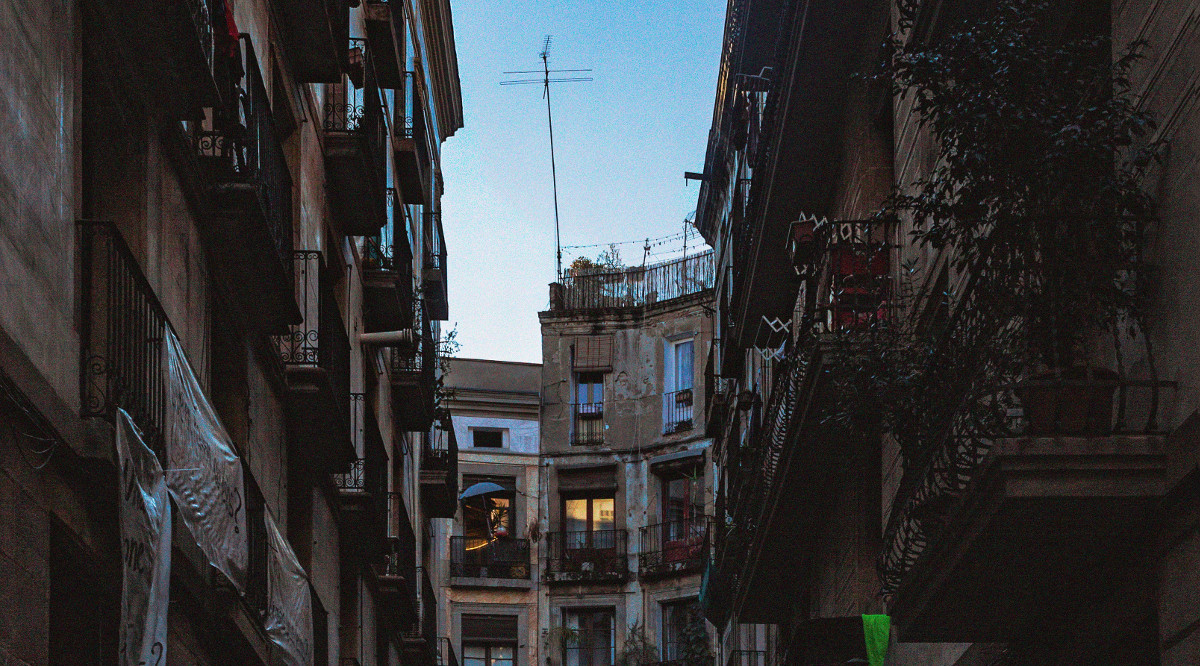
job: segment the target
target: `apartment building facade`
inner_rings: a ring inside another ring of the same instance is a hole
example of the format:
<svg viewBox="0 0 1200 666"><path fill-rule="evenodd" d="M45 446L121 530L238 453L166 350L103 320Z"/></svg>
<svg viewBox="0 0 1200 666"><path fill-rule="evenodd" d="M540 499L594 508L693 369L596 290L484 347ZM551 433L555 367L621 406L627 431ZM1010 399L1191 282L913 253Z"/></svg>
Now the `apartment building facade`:
<svg viewBox="0 0 1200 666"><path fill-rule="evenodd" d="M465 666L539 664L539 637L537 547L540 486L539 461L539 420L541 369L538 364L455 358L451 361L447 381L452 393L447 402L458 440L461 494L455 519L435 521L437 577L441 590L441 623Z"/></svg>
<svg viewBox="0 0 1200 666"><path fill-rule="evenodd" d="M722 634L720 659L731 666L883 662L882 634L890 664L1194 663L1200 657L1196 607L1185 590L1200 564L1195 555L1194 373L1187 289L1196 271L1193 235L1196 103L1194 34L1196 9L1186 2L1031 4L1007 25L1021 25L1033 44L1099 40L1102 64L1117 60L1127 44L1142 41L1143 56L1128 71L1133 110L1149 112L1157 123L1134 143L1170 145L1138 180L1157 205L1145 254L1158 282L1142 328L1093 345L1086 374L1025 367L1011 382L986 385L999 414L991 429L962 426L980 388L961 378L990 376L976 352L1012 328L983 326L992 295L973 286L999 269L995 263L965 268L954 246L923 243L911 216L885 214L894 193L913 194L956 154L944 151L918 94L897 95L891 81L873 76L888 49L983 44L987 36L971 26L1004 26L996 16L1012 3L978 6L957 2L807 2L736 0L729 3L714 114L698 205L697 226L716 252L714 343L708 365L714 388L705 414L718 472L715 553L705 575L702 605ZM875 431L844 427L845 404L876 410L868 391L848 395L844 386L878 341L901 330L912 345L935 339L908 378L916 388L919 439L905 439L907 425L875 419ZM1004 321L1018 330L1044 313ZM1095 89L1119 93L1124 83L1115 79ZM997 97L1011 90L1001 76L993 82ZM1076 194L1085 206L1087 182ZM1113 172L1100 166L1097 181Z"/></svg>
<svg viewBox="0 0 1200 666"><path fill-rule="evenodd" d="M566 666L606 666L616 663L707 663L711 639L695 605L709 542L713 476L709 444L698 419L705 406L701 361L711 342L712 254L705 252L662 264L604 272L570 274L551 286L550 310L540 313L543 344L541 408L541 490L538 525L540 645L545 663Z"/></svg>
<svg viewBox="0 0 1200 666"><path fill-rule="evenodd" d="M427 519L452 512L457 491L449 422L435 422L440 320L446 319L446 259L439 212L441 143L463 125L451 12L448 2L197 0L160 3L89 1L75 3L5 2L0 21L6 27L3 125L10 137L1 151L0 270L0 381L3 385L3 586L7 602L0 616L0 656L19 664L232 663L350 664L449 663L427 590Z"/></svg>

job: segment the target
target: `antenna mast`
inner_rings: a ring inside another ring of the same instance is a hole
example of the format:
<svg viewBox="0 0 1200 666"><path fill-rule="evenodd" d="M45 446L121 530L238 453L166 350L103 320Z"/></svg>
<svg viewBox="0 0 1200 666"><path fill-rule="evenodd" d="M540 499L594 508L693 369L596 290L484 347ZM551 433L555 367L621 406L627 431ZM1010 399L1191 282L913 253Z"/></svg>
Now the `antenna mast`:
<svg viewBox="0 0 1200 666"><path fill-rule="evenodd" d="M550 70L548 65L552 36L546 34L543 44L543 48L539 55L543 62L543 68L540 72L533 70L504 72L504 74L523 74L542 73L542 79L526 79L502 81L500 85L515 85L537 83L543 84L543 95L546 101L550 145L555 225L556 279L562 280L562 253L558 199L555 153L550 88L550 83L592 81L592 77L579 77L551 78L551 74L566 73L590 72L592 69L576 69Z"/></svg>

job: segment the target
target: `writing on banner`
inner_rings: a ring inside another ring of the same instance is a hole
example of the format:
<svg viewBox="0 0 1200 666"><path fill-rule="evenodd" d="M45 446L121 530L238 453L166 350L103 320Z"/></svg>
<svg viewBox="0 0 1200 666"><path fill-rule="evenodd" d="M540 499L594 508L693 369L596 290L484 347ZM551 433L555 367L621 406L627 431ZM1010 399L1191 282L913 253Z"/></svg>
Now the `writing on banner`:
<svg viewBox="0 0 1200 666"><path fill-rule="evenodd" d="M130 416L123 410L118 410L116 420L116 445L120 476L119 521L122 563L122 595L119 658L121 666L162 666L165 662L171 553L171 508L163 470L156 456L145 444Z"/></svg>
<svg viewBox="0 0 1200 666"><path fill-rule="evenodd" d="M268 609L264 623L266 633L277 649L275 663L288 666L311 666L313 662L313 625L311 591L309 579L288 543L280 533L269 512L263 511L269 544L268 579Z"/></svg>
<svg viewBox="0 0 1200 666"><path fill-rule="evenodd" d="M248 567L248 539L246 521L243 469L230 438L204 393L174 333L168 328L164 335L167 394L167 416L164 430L168 463L167 486L177 505L181 517L210 563L225 574L240 592L245 593Z"/></svg>

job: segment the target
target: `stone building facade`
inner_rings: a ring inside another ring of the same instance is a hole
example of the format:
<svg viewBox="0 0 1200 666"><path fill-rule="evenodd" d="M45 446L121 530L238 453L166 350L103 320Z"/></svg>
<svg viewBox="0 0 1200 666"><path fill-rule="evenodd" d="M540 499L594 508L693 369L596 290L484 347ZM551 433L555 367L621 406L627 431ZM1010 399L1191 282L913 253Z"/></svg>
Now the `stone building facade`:
<svg viewBox="0 0 1200 666"><path fill-rule="evenodd" d="M451 362L447 381L453 393L447 404L453 419L459 445L460 487L463 493L455 519L435 521L437 578L441 586L441 621L464 666L539 664L539 637L537 547L540 486L539 459L539 420L541 369L538 364L455 358Z"/></svg>
<svg viewBox="0 0 1200 666"><path fill-rule="evenodd" d="M551 287L551 309L542 313L541 468L538 532L540 646L545 663L566 666L605 666L620 662L691 662L709 653L709 635L695 608L702 566L708 552L714 476L709 443L698 419L705 407L705 380L702 361L711 343L712 253L703 253L663 264L604 273L569 275Z"/></svg>
<svg viewBox="0 0 1200 666"><path fill-rule="evenodd" d="M0 431L0 589L0 662L18 664L118 664L150 658L173 664L449 664L428 594L427 519L452 510L457 492L449 421L434 423L439 323L446 318L446 258L440 218L440 146L463 122L449 2L186 0L165 2L0 2L3 61L0 124L8 137L0 151ZM159 587L167 638L140 655L122 646L121 591L145 561L121 526L127 514L114 439L125 412L148 446L138 464L161 468L174 498L170 550L169 589ZM218 496L227 515L205 504Z"/></svg>
<svg viewBox="0 0 1200 666"><path fill-rule="evenodd" d="M1090 360L1110 367L1102 427L1035 426L1036 400L1017 401L1006 415L1019 425L982 434L959 431L950 416L940 421L946 435L904 452L895 437L832 427L822 406L849 365L832 344L844 332L912 321L916 327L945 326L947 342L967 336L979 296L949 250L935 250L912 238L912 220L875 217L896 188L907 190L938 167L939 148L912 95L895 97L889 84L873 79L885 40L897 30L902 43L936 44L961 22L986 18L993 7L946 0L902 3L915 17L911 26L900 26L898 3L730 0L713 122L698 204L697 226L716 252L714 344L708 363L715 380L706 418L718 470L716 547L701 596L708 616L722 633L720 658L725 665L849 663L868 660L869 616L890 616L889 664L1191 664L1200 659L1196 596L1185 591L1196 576L1195 348L1188 286L1195 281L1197 68L1195 7L1190 2L1049 4L1053 15L1035 30L1065 39L1098 35L1111 38L1113 55L1130 42L1145 40L1144 55L1129 72L1137 108L1150 112L1157 124L1145 139L1170 146L1142 181L1158 205L1145 252L1158 280L1146 331L1155 353L1134 352L1119 366L1107 351ZM1080 394L1070 381L1056 384L1058 406ZM931 392L957 370L924 372Z"/></svg>

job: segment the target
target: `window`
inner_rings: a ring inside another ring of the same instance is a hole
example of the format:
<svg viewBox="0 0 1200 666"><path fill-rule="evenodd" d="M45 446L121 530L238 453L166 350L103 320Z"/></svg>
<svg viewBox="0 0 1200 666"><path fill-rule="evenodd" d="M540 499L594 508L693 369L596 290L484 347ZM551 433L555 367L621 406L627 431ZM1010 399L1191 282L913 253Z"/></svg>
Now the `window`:
<svg viewBox="0 0 1200 666"><path fill-rule="evenodd" d="M615 651L613 609L588 609L586 610L564 610L563 616L564 628L564 666L610 666L614 663Z"/></svg>
<svg viewBox="0 0 1200 666"><path fill-rule="evenodd" d="M478 483L493 483L502 487L505 492L471 497L463 500L463 533L465 537L476 539L487 540L510 536L515 521L513 514L516 491L514 477L463 476L464 490Z"/></svg>
<svg viewBox="0 0 1200 666"><path fill-rule="evenodd" d="M663 662L684 659L684 646L689 625L694 621L693 610L694 600L675 601L661 604L661 653Z"/></svg>
<svg viewBox="0 0 1200 666"><path fill-rule="evenodd" d="M602 414L602 407L604 400L604 374L600 372L581 372L576 374L576 402L580 405L594 405L598 407L597 412Z"/></svg>
<svg viewBox="0 0 1200 666"><path fill-rule="evenodd" d="M565 498L563 506L563 529L566 549L601 549L614 548L614 500L612 496L602 497Z"/></svg>
<svg viewBox="0 0 1200 666"><path fill-rule="evenodd" d="M592 445L604 443L604 372L577 372L576 379L573 431L572 444Z"/></svg>
<svg viewBox="0 0 1200 666"><path fill-rule="evenodd" d="M689 339L670 344L664 378L663 427L664 435L691 430L693 414L694 362L694 339Z"/></svg>
<svg viewBox="0 0 1200 666"><path fill-rule="evenodd" d="M505 434L505 429L472 429L472 446L478 448L502 448Z"/></svg>
<svg viewBox="0 0 1200 666"><path fill-rule="evenodd" d="M517 616L485 615L462 615L461 622L463 666L516 666L517 624Z"/></svg>

